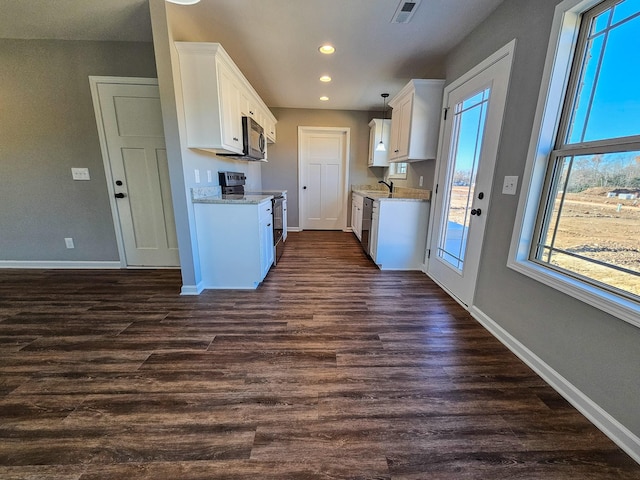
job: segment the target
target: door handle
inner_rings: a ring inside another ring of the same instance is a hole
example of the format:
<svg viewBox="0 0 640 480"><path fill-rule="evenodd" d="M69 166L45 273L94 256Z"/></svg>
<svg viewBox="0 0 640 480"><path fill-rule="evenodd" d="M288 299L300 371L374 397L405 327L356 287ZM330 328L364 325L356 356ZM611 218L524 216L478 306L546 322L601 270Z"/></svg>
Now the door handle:
<svg viewBox="0 0 640 480"><path fill-rule="evenodd" d="M113 196L115 196L115 198L125 198L126 196L126 194L124 193L117 193Z"/></svg>
<svg viewBox="0 0 640 480"><path fill-rule="evenodd" d="M473 215L481 216L482 211L481 210L480 208L476 209L472 209L470 213Z"/></svg>

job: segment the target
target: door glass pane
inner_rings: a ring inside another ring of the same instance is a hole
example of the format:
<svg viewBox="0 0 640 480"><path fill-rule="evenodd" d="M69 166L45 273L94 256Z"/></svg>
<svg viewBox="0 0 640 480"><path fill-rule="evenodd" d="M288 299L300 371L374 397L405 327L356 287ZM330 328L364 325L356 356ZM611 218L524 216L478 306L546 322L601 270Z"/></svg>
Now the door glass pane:
<svg viewBox="0 0 640 480"><path fill-rule="evenodd" d="M455 268L461 271L464 266L465 255L471 216L470 213L474 197L476 179L479 163L490 91L489 87L464 99L455 106L454 111L451 145L447 183L444 193L446 195L443 222L437 252L438 256Z"/></svg>

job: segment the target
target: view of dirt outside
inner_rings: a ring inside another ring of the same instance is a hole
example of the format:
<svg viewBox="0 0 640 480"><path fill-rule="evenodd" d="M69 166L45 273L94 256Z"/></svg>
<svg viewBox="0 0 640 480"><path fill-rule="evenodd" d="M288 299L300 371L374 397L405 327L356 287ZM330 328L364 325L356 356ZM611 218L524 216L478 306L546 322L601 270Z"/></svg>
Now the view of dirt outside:
<svg viewBox="0 0 640 480"><path fill-rule="evenodd" d="M640 198L624 199L609 196L614 189L598 187L588 189L579 193L567 193L555 241L555 247L587 257L619 266L640 273ZM640 277L565 255L554 254L551 263L565 269L640 296ZM468 223L467 200L473 193L473 186L453 186L451 194L450 221L463 225L466 213ZM636 195L640 196L640 189Z"/></svg>
<svg viewBox="0 0 640 480"><path fill-rule="evenodd" d="M640 198L623 199L618 197L613 188L595 187L578 193L566 193L555 242L555 247L590 258L622 267L640 273ZM555 253L550 260L552 264L640 296L640 277L569 256ZM630 195L640 196L640 190L631 191Z"/></svg>

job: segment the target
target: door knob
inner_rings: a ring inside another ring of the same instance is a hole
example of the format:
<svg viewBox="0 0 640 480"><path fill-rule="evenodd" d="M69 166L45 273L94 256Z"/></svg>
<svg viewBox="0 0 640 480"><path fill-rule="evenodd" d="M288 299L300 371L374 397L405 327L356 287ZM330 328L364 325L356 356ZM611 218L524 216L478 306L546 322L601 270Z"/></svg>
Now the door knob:
<svg viewBox="0 0 640 480"><path fill-rule="evenodd" d="M473 215L481 216L482 211L481 210L480 208L476 209L472 209L470 213Z"/></svg>
<svg viewBox="0 0 640 480"><path fill-rule="evenodd" d="M484 193L482 192L481 191L478 195L478 199L482 200L484 197Z"/></svg>
<svg viewBox="0 0 640 480"><path fill-rule="evenodd" d="M122 193L116 193L115 196L115 198L125 198L126 196L126 194Z"/></svg>

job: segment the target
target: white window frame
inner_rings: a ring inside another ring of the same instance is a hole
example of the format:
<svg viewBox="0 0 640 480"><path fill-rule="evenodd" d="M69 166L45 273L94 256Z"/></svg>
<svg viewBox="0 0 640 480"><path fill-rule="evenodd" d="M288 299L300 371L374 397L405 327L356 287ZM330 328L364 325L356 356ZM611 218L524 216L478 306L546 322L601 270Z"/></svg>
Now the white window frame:
<svg viewBox="0 0 640 480"><path fill-rule="evenodd" d="M581 14L601 2L603 0L565 0L556 7L532 132L522 186L507 265L510 268L640 328L640 304L632 300L595 286L534 262L529 259L535 237L536 221L548 163L554 148L580 26Z"/></svg>
<svg viewBox="0 0 640 480"><path fill-rule="evenodd" d="M408 170L408 163L404 162L391 162L389 169L389 174L388 178L393 179L406 179ZM404 165L404 172L400 173L396 170L402 165Z"/></svg>

